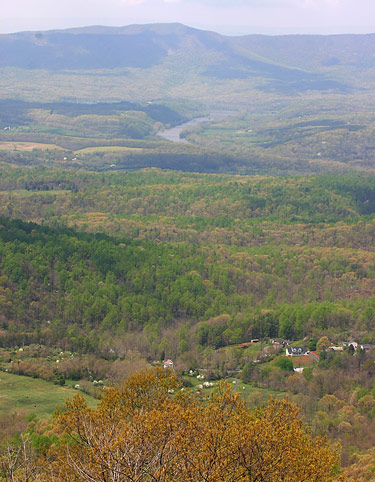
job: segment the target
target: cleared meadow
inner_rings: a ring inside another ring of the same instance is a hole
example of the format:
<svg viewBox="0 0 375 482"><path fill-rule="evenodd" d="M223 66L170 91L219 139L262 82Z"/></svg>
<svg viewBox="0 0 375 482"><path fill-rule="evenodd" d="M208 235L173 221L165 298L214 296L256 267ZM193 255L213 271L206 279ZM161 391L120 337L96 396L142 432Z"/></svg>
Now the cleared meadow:
<svg viewBox="0 0 375 482"><path fill-rule="evenodd" d="M51 416L57 407L63 407L67 399L74 397L77 391L68 386L59 386L43 380L0 372L0 413L7 413L20 412L28 414L32 414L43 419ZM93 407L96 403L95 399L87 395L84 395L89 405Z"/></svg>
<svg viewBox="0 0 375 482"><path fill-rule="evenodd" d="M63 150L63 148L59 146L54 144L50 144L31 142L24 142L0 141L0 150L15 150L32 151L33 149L48 150L46 149L57 150Z"/></svg>

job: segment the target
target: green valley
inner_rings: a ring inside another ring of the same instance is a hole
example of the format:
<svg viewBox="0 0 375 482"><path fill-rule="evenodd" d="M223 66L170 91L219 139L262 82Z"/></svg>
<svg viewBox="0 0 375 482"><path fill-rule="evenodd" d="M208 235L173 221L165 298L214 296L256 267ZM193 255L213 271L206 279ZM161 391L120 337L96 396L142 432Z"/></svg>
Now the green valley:
<svg viewBox="0 0 375 482"><path fill-rule="evenodd" d="M322 481L372 481L375 462L375 255L374 35L229 37L174 23L111 28L97 27L0 35L0 368L0 480L59 481L204 481L216 482L288 480ZM287 461L274 468L274 460Z"/></svg>

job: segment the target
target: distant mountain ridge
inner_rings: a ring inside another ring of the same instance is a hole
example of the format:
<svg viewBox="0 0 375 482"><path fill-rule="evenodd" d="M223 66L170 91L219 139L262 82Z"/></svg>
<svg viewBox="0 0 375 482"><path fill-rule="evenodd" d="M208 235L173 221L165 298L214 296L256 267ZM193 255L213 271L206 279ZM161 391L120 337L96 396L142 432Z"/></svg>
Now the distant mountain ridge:
<svg viewBox="0 0 375 482"><path fill-rule="evenodd" d="M220 81L237 79L260 78L267 79L269 84L261 86L263 90L271 89L291 91L318 90L334 90L343 93L351 90L353 80L361 88L361 80L375 65L375 34L359 35L297 35L275 36L251 35L236 37L230 37L177 24L150 24L121 27L96 26L39 32L22 32L0 36L0 67L10 67L56 71L114 69L150 69L156 66L163 66L167 69L192 69L198 77L216 79Z"/></svg>
<svg viewBox="0 0 375 482"><path fill-rule="evenodd" d="M147 68L159 63L169 55L171 51L180 50L186 48L186 44L191 43L190 48L200 51L217 47L221 41L221 35L194 29L178 24L156 24L154 25L134 25L126 27L99 27L76 28L64 30L55 30L43 32L24 32L0 36L0 66L8 66L35 69L49 69L53 70L68 69L90 69L132 67Z"/></svg>

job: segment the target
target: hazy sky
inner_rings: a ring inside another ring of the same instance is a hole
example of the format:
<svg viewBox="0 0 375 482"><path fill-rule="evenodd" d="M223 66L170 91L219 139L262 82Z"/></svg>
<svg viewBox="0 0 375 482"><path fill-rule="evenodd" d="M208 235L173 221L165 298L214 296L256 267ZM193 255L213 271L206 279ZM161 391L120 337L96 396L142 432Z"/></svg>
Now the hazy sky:
<svg viewBox="0 0 375 482"><path fill-rule="evenodd" d="M135 23L180 22L194 27L210 29L230 34L253 33L275 34L280 33L343 33L347 32L358 33L375 32L375 0L0 0L0 32L5 33L23 30L41 30L92 25L107 25L120 26Z"/></svg>

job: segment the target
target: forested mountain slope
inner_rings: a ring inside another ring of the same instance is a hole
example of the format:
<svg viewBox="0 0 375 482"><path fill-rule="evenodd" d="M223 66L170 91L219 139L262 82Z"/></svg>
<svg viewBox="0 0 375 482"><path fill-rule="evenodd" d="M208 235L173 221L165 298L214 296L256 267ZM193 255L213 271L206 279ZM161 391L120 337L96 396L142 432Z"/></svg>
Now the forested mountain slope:
<svg viewBox="0 0 375 482"><path fill-rule="evenodd" d="M287 179L187 174L151 170L138 173L106 174L34 169L11 169L3 172L1 202L4 215L60 225L64 223L82 230L110 233L116 239L103 234L87 234L67 228L40 226L2 218L0 232L4 344L15 343L25 336L30 340L52 340L80 350L108 350L108 341L116 333L120 338L131 332L154 332L151 351L157 356L164 330L175 329L183 319L194 332L198 322L228 314L219 324L208 325L192 344L219 346L248 340L249 336L264 337L281 336L294 338L309 335L314 330L328 330L335 327L341 332L370 329L373 312L371 295L375 287L374 222L375 181L373 176L327 176ZM270 310L265 320L263 309Z"/></svg>
<svg viewBox="0 0 375 482"><path fill-rule="evenodd" d="M0 36L1 66L54 70L59 69L109 69L125 67L149 68L169 61L168 56L176 63L176 54L183 56L182 61L192 67L207 65L208 69L200 74L215 76L219 78L244 78L248 76L262 76L282 80L318 80L317 73L336 73L345 68L361 70L373 67L375 60L374 55L375 35L337 35L333 36L309 35L264 36L254 35L239 37L228 37L212 32L204 31L188 27L181 24L151 24L122 27L92 27L40 32L24 32Z"/></svg>
<svg viewBox="0 0 375 482"><path fill-rule="evenodd" d="M122 82L129 84L138 99L142 95L133 82L137 79L140 83L141 75L148 80L153 79L153 86L149 85L148 92L152 95L165 95L167 84L177 93L182 86L188 83L195 92L197 81L217 87L211 94L224 96L223 85L230 89L235 85L245 87L290 94L309 91L326 91L345 94L359 88L367 87L373 76L375 36L369 35L310 36L309 35L272 37L255 35L240 37L229 37L176 24L150 24L117 28L103 27L92 27L54 31L14 33L0 36L0 68L12 68L11 73L21 82L23 69L27 70L45 83L43 69L53 73L55 88L62 88L63 75L74 75L76 84L82 87L90 81L90 75L97 76L98 88L103 81L115 83ZM195 99L209 94L205 87Z"/></svg>

